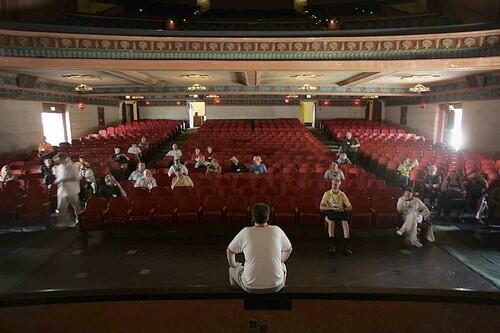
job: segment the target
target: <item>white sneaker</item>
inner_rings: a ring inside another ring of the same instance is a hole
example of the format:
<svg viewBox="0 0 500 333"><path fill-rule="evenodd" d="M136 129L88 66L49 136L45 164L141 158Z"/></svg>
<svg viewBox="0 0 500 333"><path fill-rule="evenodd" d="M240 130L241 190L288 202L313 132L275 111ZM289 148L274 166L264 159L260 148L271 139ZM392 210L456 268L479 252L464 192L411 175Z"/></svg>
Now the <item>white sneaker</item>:
<svg viewBox="0 0 500 333"><path fill-rule="evenodd" d="M421 244L418 240L413 242L412 241L412 246L417 247L415 248L419 248L423 246L422 242Z"/></svg>
<svg viewBox="0 0 500 333"><path fill-rule="evenodd" d="M397 229L399 230L396 230L396 234L400 236L402 236L404 232L405 231L400 230L402 229Z"/></svg>

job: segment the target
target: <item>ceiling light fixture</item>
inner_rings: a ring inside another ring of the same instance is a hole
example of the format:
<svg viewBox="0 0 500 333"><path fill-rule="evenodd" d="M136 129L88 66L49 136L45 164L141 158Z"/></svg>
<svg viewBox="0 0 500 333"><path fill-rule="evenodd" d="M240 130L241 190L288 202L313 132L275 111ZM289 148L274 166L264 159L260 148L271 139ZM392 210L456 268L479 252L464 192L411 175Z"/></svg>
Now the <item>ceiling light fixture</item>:
<svg viewBox="0 0 500 333"><path fill-rule="evenodd" d="M218 98L221 96L214 94L210 94L205 96L207 98Z"/></svg>
<svg viewBox="0 0 500 333"><path fill-rule="evenodd" d="M309 84L304 84L304 85L298 88L298 90L305 91L313 91L317 89L317 87L315 86L313 86Z"/></svg>
<svg viewBox="0 0 500 333"><path fill-rule="evenodd" d="M362 99L377 99L380 97L377 95L372 95L366 94L368 95L364 95L363 94Z"/></svg>
<svg viewBox="0 0 500 333"><path fill-rule="evenodd" d="M316 79L323 78L323 76L322 75L312 74L298 74L294 75L291 75L290 78L299 80L310 79Z"/></svg>
<svg viewBox="0 0 500 333"><path fill-rule="evenodd" d="M292 94L294 95L287 95L286 98L293 99L300 97L297 95Z"/></svg>
<svg viewBox="0 0 500 333"><path fill-rule="evenodd" d="M409 75L404 75L399 78L402 80L416 80L427 79L431 79L440 78L441 76L437 74L427 74L415 75L407 74Z"/></svg>
<svg viewBox="0 0 500 333"><path fill-rule="evenodd" d="M62 75L62 78L80 81L81 82L87 81L102 80L102 77L98 76L91 75L87 74L69 74L67 75Z"/></svg>
<svg viewBox="0 0 500 333"><path fill-rule="evenodd" d="M203 91L207 90L207 87L196 83L186 89L190 90L188 91Z"/></svg>
<svg viewBox="0 0 500 333"><path fill-rule="evenodd" d="M419 83L414 86L410 88L409 89L410 92L416 93L420 94L421 93L430 91L430 88L425 86L424 85Z"/></svg>
<svg viewBox="0 0 500 333"><path fill-rule="evenodd" d="M80 92L89 92L93 91L93 88L89 86L88 86L84 83L82 83L78 85L74 88L75 91Z"/></svg>
<svg viewBox="0 0 500 333"><path fill-rule="evenodd" d="M189 73L191 74L186 74L180 75L181 78L190 79L199 79L203 80L211 78L209 77L211 76L207 74Z"/></svg>

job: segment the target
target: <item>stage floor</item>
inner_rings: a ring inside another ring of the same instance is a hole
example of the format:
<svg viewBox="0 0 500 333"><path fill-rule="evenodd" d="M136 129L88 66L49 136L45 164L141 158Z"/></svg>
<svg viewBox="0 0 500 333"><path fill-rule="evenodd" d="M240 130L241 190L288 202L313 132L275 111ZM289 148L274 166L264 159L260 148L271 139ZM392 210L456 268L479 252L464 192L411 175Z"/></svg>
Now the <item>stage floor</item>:
<svg viewBox="0 0 500 333"><path fill-rule="evenodd" d="M104 236L101 232L93 233L86 247L82 242L76 229L0 234L0 292L22 292L47 289L175 288L197 287L211 291L229 291L225 252L228 241L219 237L212 237L176 240L170 239L136 239ZM355 231L350 244L355 254L349 257L339 254L329 257L327 239L321 236L321 230L315 235L305 238L292 240L294 251L287 262L288 272L287 286L297 289L346 287L355 288L468 289L482 291L499 291L500 271L500 254L498 250L499 233L493 233L482 230L465 230L448 223L442 223L436 226L436 244L428 243L421 249L406 248L398 237L389 231L372 233Z"/></svg>

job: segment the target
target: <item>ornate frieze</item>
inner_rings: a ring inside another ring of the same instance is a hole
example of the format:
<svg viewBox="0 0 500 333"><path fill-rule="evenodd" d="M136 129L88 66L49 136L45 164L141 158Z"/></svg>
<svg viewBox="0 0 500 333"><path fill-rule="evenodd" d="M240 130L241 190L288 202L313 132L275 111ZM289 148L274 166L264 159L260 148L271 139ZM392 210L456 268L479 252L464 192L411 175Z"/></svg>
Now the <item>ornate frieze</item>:
<svg viewBox="0 0 500 333"><path fill-rule="evenodd" d="M389 36L292 38L246 38L228 37L224 38L166 37L151 37L44 33L20 31L0 30L0 56L95 59L142 59L146 60L179 59L256 60L322 60L415 59L491 56L500 54L500 30L405 36Z"/></svg>

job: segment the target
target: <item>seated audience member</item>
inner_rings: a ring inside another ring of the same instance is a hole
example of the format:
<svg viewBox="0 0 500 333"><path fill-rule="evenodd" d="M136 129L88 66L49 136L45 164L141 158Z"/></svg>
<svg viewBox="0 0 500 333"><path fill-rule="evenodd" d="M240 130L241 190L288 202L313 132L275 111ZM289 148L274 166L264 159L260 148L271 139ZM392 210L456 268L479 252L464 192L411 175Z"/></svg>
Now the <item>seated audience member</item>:
<svg viewBox="0 0 500 333"><path fill-rule="evenodd" d="M254 156L253 159L253 164L251 164L249 168L249 172L257 174L267 173L267 168L263 162L262 164L262 160L260 156Z"/></svg>
<svg viewBox="0 0 500 333"><path fill-rule="evenodd" d="M345 178L343 171L339 168L339 164L336 162L332 162L329 169L325 171L324 178L327 181L331 181L335 179L339 180L344 182Z"/></svg>
<svg viewBox="0 0 500 333"><path fill-rule="evenodd" d="M46 141L46 137L44 136L42 137L42 141L38 146L38 156L41 160L42 159L45 157L50 157L54 156L55 151L52 145Z"/></svg>
<svg viewBox="0 0 500 333"><path fill-rule="evenodd" d="M147 137L142 136L140 141L138 145L139 148L144 149L149 149L149 143L146 138Z"/></svg>
<svg viewBox="0 0 500 333"><path fill-rule="evenodd" d="M172 146L172 150L171 150L164 156L169 157L173 157L175 159L180 159L182 156L182 151L179 149L178 148L177 144L173 144Z"/></svg>
<svg viewBox="0 0 500 333"><path fill-rule="evenodd" d="M210 146L207 147L207 153L206 151L205 157L206 161L211 162L212 162L212 160L216 158L214 151L213 153L213 148Z"/></svg>
<svg viewBox="0 0 500 333"><path fill-rule="evenodd" d="M141 150L138 146L137 144L133 143L129 148L127 152L129 154L133 154L137 156L138 160L141 160L142 155L142 151Z"/></svg>
<svg viewBox="0 0 500 333"><path fill-rule="evenodd" d="M456 170L452 170L442 183L441 187L441 191L440 195L439 204L443 212L444 216L447 216L452 205L453 200L460 199L465 199L466 195L466 190L463 182L460 176Z"/></svg>
<svg viewBox="0 0 500 333"><path fill-rule="evenodd" d="M78 170L80 170L81 166L86 162L85 157L84 155L80 155L78 159L78 161L74 162L74 167Z"/></svg>
<svg viewBox="0 0 500 333"><path fill-rule="evenodd" d="M169 168L168 172L168 176L170 177L174 174L176 170L180 170L184 175L188 175L189 173L189 172L186 166L181 163L180 159L174 159L174 161L173 165Z"/></svg>
<svg viewBox="0 0 500 333"><path fill-rule="evenodd" d="M425 178L424 187L425 185L424 192L424 197L429 200L429 202L431 209L435 207L437 199L439 195L441 183L442 182L441 178L437 173L438 168L434 165L428 166L428 173Z"/></svg>
<svg viewBox="0 0 500 333"><path fill-rule="evenodd" d="M270 209L268 205L261 203L253 204L252 211L252 217L253 227L245 227L238 233L228 246L226 254L229 265L229 278L231 287L238 286L248 293L254 293L261 294L278 292L284 288L287 276L287 270L284 262L289 258L292 251L292 246L290 241L286 235L280 227L267 224L270 213ZM235 255L243 252L245 260L245 264L236 262Z"/></svg>
<svg viewBox="0 0 500 333"><path fill-rule="evenodd" d="M193 154L191 156L191 160L196 163L197 162L199 161L200 156L204 156L201 154L201 150L199 148L195 148L195 150Z"/></svg>
<svg viewBox="0 0 500 333"><path fill-rule="evenodd" d="M156 179L153 176L150 170L146 169L143 172L143 176L137 180L135 184L134 183L134 187L146 188L150 190L155 187L157 187Z"/></svg>
<svg viewBox="0 0 500 333"><path fill-rule="evenodd" d="M5 165L1 168L0 173L0 182L4 183L4 184L11 180L13 180L16 178L11 174L10 167L7 165Z"/></svg>
<svg viewBox="0 0 500 333"><path fill-rule="evenodd" d="M357 161L358 150L360 146L359 140L353 136L351 132L346 132L345 138L344 139L340 145L339 152L347 153L346 154L350 161L355 165Z"/></svg>
<svg viewBox="0 0 500 333"><path fill-rule="evenodd" d="M197 168L206 168L210 163L206 161L204 155L200 155L195 163L194 167Z"/></svg>
<svg viewBox="0 0 500 333"><path fill-rule="evenodd" d="M239 161L234 155L230 160L229 172L234 173L246 173L248 172L248 168L244 165L239 163Z"/></svg>
<svg viewBox="0 0 500 333"><path fill-rule="evenodd" d="M121 165L125 165L128 164L129 160L129 158L126 154L122 153L121 154L121 150L119 147L115 147L114 150L114 154L112 154L111 159L112 161L116 161L117 162Z"/></svg>
<svg viewBox="0 0 500 333"><path fill-rule="evenodd" d="M414 197L414 190L410 187L405 188L403 196L399 198L396 205L396 209L401 215L404 221L402 226L395 232L399 235L407 234L410 244L415 247L422 247L423 245L419 241L417 237L417 230L418 224L423 222L423 220L430 217L430 211L420 199ZM426 238L431 242L435 241L432 226L428 226Z"/></svg>
<svg viewBox="0 0 500 333"><path fill-rule="evenodd" d="M189 187L194 187L194 184L189 176L185 175L180 169L176 169L175 172L175 176L172 180L171 188L173 189L176 187L182 187L184 186Z"/></svg>
<svg viewBox="0 0 500 333"><path fill-rule="evenodd" d="M206 174L213 173L217 174L221 174L222 169L220 165L216 159L212 159L212 162L208 164L206 172Z"/></svg>
<svg viewBox="0 0 500 333"><path fill-rule="evenodd" d="M398 166L397 170L400 174L401 184L402 188L406 188L409 184L410 173L412 169L413 169L419 165L417 159L413 160L415 161L410 161L410 158L405 158L403 162Z"/></svg>
<svg viewBox="0 0 500 333"><path fill-rule="evenodd" d="M340 153L339 157L336 162L340 166L352 164L351 160L348 158L346 153Z"/></svg>
<svg viewBox="0 0 500 333"><path fill-rule="evenodd" d="M138 162L137 169L132 172L128 178L128 180L131 180L136 181L140 178L143 177L143 173L146 167L145 163L141 163L143 162L139 163Z"/></svg>
<svg viewBox="0 0 500 333"><path fill-rule="evenodd" d="M330 246L329 251L330 255L335 254L337 250L335 242L335 223L341 223L343 231L343 253L347 255L351 255L352 251L349 246L348 243L350 235L349 222L351 218L352 206L345 193L340 190L341 181L337 179L333 179L331 183L331 190L324 193L320 205L320 210L325 214L325 222L327 223Z"/></svg>
<svg viewBox="0 0 500 333"><path fill-rule="evenodd" d="M88 162L84 161L80 166L79 170L79 174L81 178L85 179L86 184L85 188L87 192L91 192L89 193L96 194L97 192L97 184L95 176L93 171L90 167L90 165Z"/></svg>
<svg viewBox="0 0 500 333"><path fill-rule="evenodd" d="M45 158L41 167L41 173L44 179L44 183L49 187L53 184L55 180L55 176L53 170L54 165L52 159L50 158Z"/></svg>
<svg viewBox="0 0 500 333"><path fill-rule="evenodd" d="M488 183L486 179L482 176L479 170L474 170L468 179L466 188L467 204L469 211L473 212L476 214L479 212L488 188Z"/></svg>
<svg viewBox="0 0 500 333"><path fill-rule="evenodd" d="M109 199L122 196L125 197L127 196L126 192L123 189L119 183L111 174L109 174L105 176L104 181L105 179L105 184L101 185L98 190L97 195L97 196L102 197Z"/></svg>

